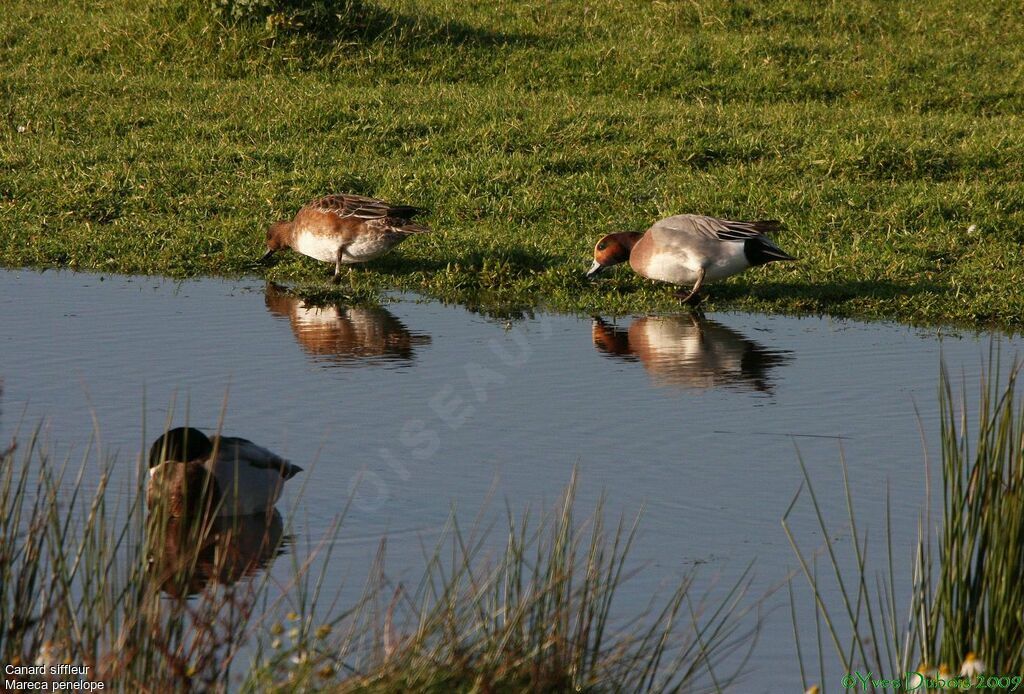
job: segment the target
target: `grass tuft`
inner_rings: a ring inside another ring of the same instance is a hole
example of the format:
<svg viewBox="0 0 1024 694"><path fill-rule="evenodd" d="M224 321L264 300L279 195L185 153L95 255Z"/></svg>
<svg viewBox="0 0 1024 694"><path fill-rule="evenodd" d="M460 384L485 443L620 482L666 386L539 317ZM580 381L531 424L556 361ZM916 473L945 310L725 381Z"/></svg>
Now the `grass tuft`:
<svg viewBox="0 0 1024 694"><path fill-rule="evenodd" d="M970 664L981 666L987 674L1006 676L1024 673L1024 597L1020 590L1024 576L1024 513L1021 502L1024 491L1024 406L1018 400L1018 380L1022 365L1015 361L1003 380L998 355L992 355L988 371L982 374L977 403L978 428L973 434L967 422L968 404L965 394L955 399L948 374L943 366L940 380L942 507L941 523L932 534L929 507L922 511L918 543L912 554L914 573L905 617L901 617L901 596L908 592L897 588L894 577L895 556L892 541L893 516L887 512L886 569L872 581L868 567L868 534L858 527L844 459L843 464L854 569L844 571L840 548L828 530L806 468L801 461L805 479L782 521L816 604L816 613L825 627L817 637L818 675L823 691L826 674L822 634L829 640L844 672L873 671L879 679L900 678L905 672L949 679L964 670L975 684ZM826 541L820 553L809 556L802 551L786 520L800 497L807 493ZM796 634L798 657L805 688L810 678L798 628ZM834 580L841 603L838 607L826 599L826 579ZM818 555L827 557L829 573L818 574ZM925 683L913 674L909 685L920 690ZM1012 686L1014 682L1000 684L998 678L987 686ZM880 689L895 692L891 684Z"/></svg>

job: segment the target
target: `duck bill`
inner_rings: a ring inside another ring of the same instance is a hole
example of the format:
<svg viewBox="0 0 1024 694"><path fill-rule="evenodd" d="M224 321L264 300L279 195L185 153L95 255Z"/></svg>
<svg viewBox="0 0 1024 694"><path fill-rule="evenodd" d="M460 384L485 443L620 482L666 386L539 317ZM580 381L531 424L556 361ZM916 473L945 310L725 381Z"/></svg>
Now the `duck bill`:
<svg viewBox="0 0 1024 694"><path fill-rule="evenodd" d="M257 262L265 265L274 254L276 252L273 250L268 250L265 254L261 256Z"/></svg>
<svg viewBox="0 0 1024 694"><path fill-rule="evenodd" d="M592 279L598 275L605 267L595 260L586 274L587 279Z"/></svg>

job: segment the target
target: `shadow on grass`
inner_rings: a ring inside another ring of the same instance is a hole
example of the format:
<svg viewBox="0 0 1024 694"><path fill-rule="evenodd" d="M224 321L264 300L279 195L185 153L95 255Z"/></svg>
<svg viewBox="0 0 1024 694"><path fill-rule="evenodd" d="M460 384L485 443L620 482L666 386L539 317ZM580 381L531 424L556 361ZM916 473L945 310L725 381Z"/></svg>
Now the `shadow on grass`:
<svg viewBox="0 0 1024 694"><path fill-rule="evenodd" d="M236 0L220 0L221 14L230 21L239 22L265 23L285 36L308 40L313 51L329 53L340 45L354 41L394 41L396 46L413 47L427 47L441 45L492 47L508 45L536 46L548 41L537 35L493 30L470 25L454 19L425 14L412 15L394 11L365 0L265 0L261 3L240 3Z"/></svg>
<svg viewBox="0 0 1024 694"><path fill-rule="evenodd" d="M933 282L925 281L906 283L894 282L886 280L850 280L830 283L784 282L752 286L737 285L713 287L714 296L724 299L735 300L750 296L769 301L784 300L796 300L815 301L823 303L844 302L856 299L887 300L899 297L930 295L939 298L950 292L949 288Z"/></svg>
<svg viewBox="0 0 1024 694"><path fill-rule="evenodd" d="M436 273L447 272L459 275L463 281L483 289L501 289L509 281L543 273L565 261L552 255L532 249L512 248L489 249L479 248L458 252L445 259L405 257L401 253L391 254L374 261L368 267L382 274L397 275L419 272Z"/></svg>

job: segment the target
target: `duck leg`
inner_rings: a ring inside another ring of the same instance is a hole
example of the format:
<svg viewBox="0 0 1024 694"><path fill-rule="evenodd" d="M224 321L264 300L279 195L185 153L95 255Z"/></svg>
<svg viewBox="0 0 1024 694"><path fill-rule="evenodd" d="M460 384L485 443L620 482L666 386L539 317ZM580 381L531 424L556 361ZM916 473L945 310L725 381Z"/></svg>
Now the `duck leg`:
<svg viewBox="0 0 1024 694"><path fill-rule="evenodd" d="M676 294L682 302L691 306L697 306L701 302L702 298L698 296L698 293L701 288L706 272L704 268L701 268L698 273L696 281L689 293L684 295L680 291Z"/></svg>
<svg viewBox="0 0 1024 694"><path fill-rule="evenodd" d="M342 261L346 247L343 245L338 248L337 254L335 271L331 282L336 285L341 283L341 275Z"/></svg>

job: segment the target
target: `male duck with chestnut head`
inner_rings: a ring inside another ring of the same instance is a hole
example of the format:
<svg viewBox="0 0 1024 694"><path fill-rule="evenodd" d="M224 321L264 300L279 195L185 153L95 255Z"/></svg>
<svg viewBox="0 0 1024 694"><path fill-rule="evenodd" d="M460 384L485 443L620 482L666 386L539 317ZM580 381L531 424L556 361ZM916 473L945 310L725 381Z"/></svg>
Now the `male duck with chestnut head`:
<svg viewBox="0 0 1024 694"><path fill-rule="evenodd" d="M729 277L752 267L783 260L797 260L773 243L766 235L782 226L776 221L734 221L705 216L685 214L659 220L645 232L621 232L606 235L599 240L594 249L594 260L586 276L592 279L605 268L628 261L633 270L644 277L677 285L690 285L690 291L676 294L685 303L696 306L701 300L699 293L704 284Z"/></svg>

